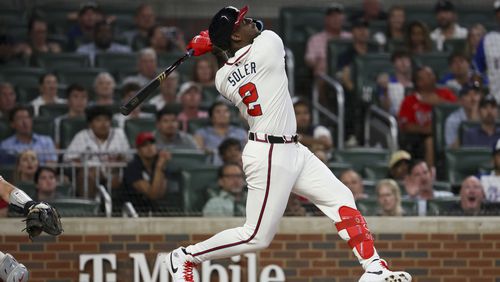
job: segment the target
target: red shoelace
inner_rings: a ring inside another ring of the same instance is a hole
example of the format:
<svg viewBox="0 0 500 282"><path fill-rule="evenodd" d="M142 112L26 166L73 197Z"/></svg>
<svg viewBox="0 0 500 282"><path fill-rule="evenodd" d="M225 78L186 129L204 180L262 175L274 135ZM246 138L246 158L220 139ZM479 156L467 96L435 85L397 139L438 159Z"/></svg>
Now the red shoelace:
<svg viewBox="0 0 500 282"><path fill-rule="evenodd" d="M193 274L193 268L196 267L196 264L192 262L189 261L185 261L183 267L183 272L184 278L186 282L192 282L194 281Z"/></svg>

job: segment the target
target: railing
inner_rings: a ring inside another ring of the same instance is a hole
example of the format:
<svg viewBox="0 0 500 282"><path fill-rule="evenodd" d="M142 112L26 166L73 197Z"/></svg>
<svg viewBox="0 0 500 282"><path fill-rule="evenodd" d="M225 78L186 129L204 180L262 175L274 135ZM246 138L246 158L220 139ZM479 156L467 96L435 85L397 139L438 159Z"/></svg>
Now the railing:
<svg viewBox="0 0 500 282"><path fill-rule="evenodd" d="M112 199L110 195L107 191L105 187L102 185L98 185L97 188L99 192L100 197L98 198L101 202L103 200L104 202L105 217L111 217L112 215Z"/></svg>
<svg viewBox="0 0 500 282"><path fill-rule="evenodd" d="M344 118L345 114L344 110L345 104L345 97L344 90L340 83L336 80L324 74L319 74L316 78L317 80L313 83L312 96L312 104L313 108L312 110L313 124L319 124L319 117L320 113L327 117L329 119L336 123L337 127L337 149L344 149L344 123L345 125ZM319 100L320 92L318 80L325 82L327 86L332 87L335 91L336 95L337 107L337 116L333 113L327 108L320 104Z"/></svg>
<svg viewBox="0 0 500 282"><path fill-rule="evenodd" d="M127 217L138 218L139 216L137 212L133 206L131 202L125 202L122 208L122 217Z"/></svg>
<svg viewBox="0 0 500 282"><path fill-rule="evenodd" d="M380 120L388 127L389 131L389 135L387 140L388 146L390 150L394 151L398 149L398 125L397 121L394 116L375 105L371 105L368 109L365 115L364 126L364 131L365 143L364 141L365 146L370 146L371 132L371 125L375 118ZM383 129L378 129L382 132L388 132Z"/></svg>

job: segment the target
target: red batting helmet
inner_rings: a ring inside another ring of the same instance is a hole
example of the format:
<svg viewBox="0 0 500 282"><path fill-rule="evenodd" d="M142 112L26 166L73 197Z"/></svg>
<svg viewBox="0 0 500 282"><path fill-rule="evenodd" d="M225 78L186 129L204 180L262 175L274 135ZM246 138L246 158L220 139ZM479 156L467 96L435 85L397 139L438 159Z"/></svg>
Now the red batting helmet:
<svg viewBox="0 0 500 282"><path fill-rule="evenodd" d="M239 10L231 5L227 7L223 8L213 17L209 27L209 36L212 44L224 50L228 50L230 47L231 34L237 29L248 10L248 6L245 6Z"/></svg>

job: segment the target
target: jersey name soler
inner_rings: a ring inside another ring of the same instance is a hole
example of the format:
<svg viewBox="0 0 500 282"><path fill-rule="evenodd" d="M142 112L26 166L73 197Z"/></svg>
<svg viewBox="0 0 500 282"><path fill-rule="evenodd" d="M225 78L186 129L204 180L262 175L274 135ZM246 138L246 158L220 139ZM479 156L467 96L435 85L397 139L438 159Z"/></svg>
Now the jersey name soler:
<svg viewBox="0 0 500 282"><path fill-rule="evenodd" d="M256 63L254 62L248 62L250 63L246 63L232 72L231 72L227 78L228 82L234 87L236 84L238 82L247 76L251 74L255 74L257 72L256 69Z"/></svg>

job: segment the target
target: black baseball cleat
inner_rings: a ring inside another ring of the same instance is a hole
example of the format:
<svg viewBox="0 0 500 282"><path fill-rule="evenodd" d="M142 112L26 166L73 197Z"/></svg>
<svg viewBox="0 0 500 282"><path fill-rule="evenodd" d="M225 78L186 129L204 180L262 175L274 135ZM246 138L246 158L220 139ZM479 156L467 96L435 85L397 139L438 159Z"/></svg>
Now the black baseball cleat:
<svg viewBox="0 0 500 282"><path fill-rule="evenodd" d="M379 259L375 259L374 261L369 264L364 274L360 278L359 282L411 282L412 280L410 273L399 271L392 271L388 269L387 264L384 260Z"/></svg>
<svg viewBox="0 0 500 282"><path fill-rule="evenodd" d="M169 272L173 278L173 282L194 282L193 273L193 268L196 267L196 264L188 260L188 256L184 248L181 247L174 250L167 255L167 264Z"/></svg>

